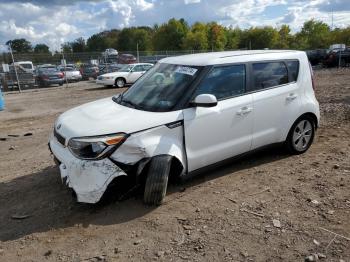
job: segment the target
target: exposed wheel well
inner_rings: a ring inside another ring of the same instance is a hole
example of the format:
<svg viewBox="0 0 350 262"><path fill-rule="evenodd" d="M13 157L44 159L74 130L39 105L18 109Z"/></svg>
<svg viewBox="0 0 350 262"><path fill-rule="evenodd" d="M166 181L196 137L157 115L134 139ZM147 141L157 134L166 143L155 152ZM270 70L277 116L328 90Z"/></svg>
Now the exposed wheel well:
<svg viewBox="0 0 350 262"><path fill-rule="evenodd" d="M177 180L177 179L182 173L184 169L184 167L181 162L177 157L173 156L172 155L171 163L171 167L169 177L169 181L171 181L172 182ZM142 166L142 170L140 173L140 178L139 176L140 181L145 181L148 171L150 163L152 158L150 158L147 162L143 168ZM154 157L156 157L155 155Z"/></svg>
<svg viewBox="0 0 350 262"><path fill-rule="evenodd" d="M318 121L317 117L314 113L308 112L303 114L293 123L293 124L298 120L301 118L306 116L311 118L312 119L313 119L315 125L315 129L319 128L318 127Z"/></svg>

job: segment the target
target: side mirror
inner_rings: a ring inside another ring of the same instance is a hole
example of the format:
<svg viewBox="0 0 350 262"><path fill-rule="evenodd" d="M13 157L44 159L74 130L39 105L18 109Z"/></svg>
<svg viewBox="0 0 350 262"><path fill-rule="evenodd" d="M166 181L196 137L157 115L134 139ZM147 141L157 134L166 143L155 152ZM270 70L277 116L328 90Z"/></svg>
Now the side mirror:
<svg viewBox="0 0 350 262"><path fill-rule="evenodd" d="M210 94L202 94L197 96L196 96L194 100L191 103L192 106L199 107L214 107L218 104L217 99L214 95Z"/></svg>

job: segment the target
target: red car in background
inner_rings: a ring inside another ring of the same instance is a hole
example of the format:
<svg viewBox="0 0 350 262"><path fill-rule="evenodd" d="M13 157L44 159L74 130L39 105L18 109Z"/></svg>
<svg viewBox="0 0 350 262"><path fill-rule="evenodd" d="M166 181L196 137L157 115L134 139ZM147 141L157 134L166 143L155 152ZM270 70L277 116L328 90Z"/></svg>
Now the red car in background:
<svg viewBox="0 0 350 262"><path fill-rule="evenodd" d="M120 54L118 57L118 64L129 64L136 63L137 61L136 57L134 55L130 54Z"/></svg>

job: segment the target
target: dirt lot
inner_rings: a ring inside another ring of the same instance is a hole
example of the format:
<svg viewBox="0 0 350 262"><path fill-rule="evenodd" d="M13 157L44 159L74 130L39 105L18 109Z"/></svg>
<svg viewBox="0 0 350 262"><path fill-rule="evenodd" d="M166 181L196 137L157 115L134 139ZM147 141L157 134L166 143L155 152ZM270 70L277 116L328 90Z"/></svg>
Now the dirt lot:
<svg viewBox="0 0 350 262"><path fill-rule="evenodd" d="M350 70L337 71L316 71L317 95L322 111L322 124L318 131L315 143L306 154L299 156L290 156L277 148L262 151L180 185L171 185L164 204L157 208L144 207L140 193L118 202L113 198L95 206L76 203L67 189L62 184L47 147L47 140L55 119L60 113L74 106L103 97L110 96L121 90L96 88L93 83L82 82L69 88L55 88L5 95L7 109L0 113L0 145L0 261L226 261L303 261L308 255L317 254L322 261L350 261L350 241L325 230L350 238Z"/></svg>

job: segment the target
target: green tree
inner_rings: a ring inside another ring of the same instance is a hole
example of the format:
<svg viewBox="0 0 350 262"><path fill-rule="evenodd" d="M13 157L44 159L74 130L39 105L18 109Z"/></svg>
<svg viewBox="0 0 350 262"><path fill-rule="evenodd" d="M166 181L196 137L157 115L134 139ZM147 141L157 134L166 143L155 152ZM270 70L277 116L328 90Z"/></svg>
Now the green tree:
<svg viewBox="0 0 350 262"><path fill-rule="evenodd" d="M296 34L296 38L298 45L300 49L307 49L328 48L331 43L331 34L330 27L325 23L321 21L317 21L313 19L310 20L305 22L300 32Z"/></svg>
<svg viewBox="0 0 350 262"><path fill-rule="evenodd" d="M278 32L278 40L275 44L274 48L283 49L289 49L291 46L292 39L291 30L289 26L287 25L282 25Z"/></svg>
<svg viewBox="0 0 350 262"><path fill-rule="evenodd" d="M86 51L86 46L85 39L81 37L79 38L78 38L74 41L71 43L71 45L73 53L78 53Z"/></svg>
<svg viewBox="0 0 350 262"><path fill-rule="evenodd" d="M188 32L184 40L183 44L183 48L186 50L206 50L209 48L208 47L207 26L205 24L197 22L192 26L191 31Z"/></svg>
<svg viewBox="0 0 350 262"><path fill-rule="evenodd" d="M183 46L183 43L189 29L188 25L184 19L177 20L173 18L166 23L161 25L155 33L153 38L155 50L181 50Z"/></svg>
<svg viewBox="0 0 350 262"><path fill-rule="evenodd" d="M243 31L239 28L237 27L233 29L231 28L230 28L226 30L226 37L227 41L225 49L230 50L238 49L242 32Z"/></svg>
<svg viewBox="0 0 350 262"><path fill-rule="evenodd" d="M48 54L50 53L49 48L46 44L37 44L34 48L34 53L43 53Z"/></svg>
<svg viewBox="0 0 350 262"><path fill-rule="evenodd" d="M131 28L126 28L121 31L119 35L118 42L118 47L120 50L127 51L131 51L136 50L138 43L138 47L140 51L152 50L151 37L152 30L151 28L141 27L139 28L133 27Z"/></svg>
<svg viewBox="0 0 350 262"><path fill-rule="evenodd" d="M215 22L214 22L207 24L208 30L208 38L209 48L212 50L224 50L225 47L227 42L225 28Z"/></svg>
<svg viewBox="0 0 350 262"><path fill-rule="evenodd" d="M16 39L10 40L6 42L6 45L10 46L10 44L13 51L13 52L22 53L28 53L33 51L32 43L23 38L19 38L21 39Z"/></svg>
<svg viewBox="0 0 350 262"><path fill-rule="evenodd" d="M96 52L99 51L101 52L108 48L107 37L105 36L101 33L97 34L95 34L88 38L87 40L86 47L88 51Z"/></svg>
<svg viewBox="0 0 350 262"><path fill-rule="evenodd" d="M242 33L239 46L241 47L239 48L255 49L274 48L277 44L279 39L279 35L278 31L274 28L270 26L267 26L263 27L251 27L251 28L244 31Z"/></svg>
<svg viewBox="0 0 350 262"><path fill-rule="evenodd" d="M72 51L72 43L70 42L66 42L62 44L61 47L61 48L64 53L71 53Z"/></svg>

